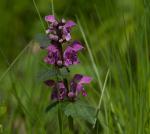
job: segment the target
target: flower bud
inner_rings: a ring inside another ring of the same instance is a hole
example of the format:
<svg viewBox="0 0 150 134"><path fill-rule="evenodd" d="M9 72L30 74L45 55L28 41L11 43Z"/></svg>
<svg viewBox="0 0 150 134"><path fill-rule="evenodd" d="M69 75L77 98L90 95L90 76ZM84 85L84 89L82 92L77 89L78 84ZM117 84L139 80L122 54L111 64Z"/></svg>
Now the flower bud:
<svg viewBox="0 0 150 134"><path fill-rule="evenodd" d="M76 95L72 92L69 92L68 95L69 98L74 98L75 96Z"/></svg>

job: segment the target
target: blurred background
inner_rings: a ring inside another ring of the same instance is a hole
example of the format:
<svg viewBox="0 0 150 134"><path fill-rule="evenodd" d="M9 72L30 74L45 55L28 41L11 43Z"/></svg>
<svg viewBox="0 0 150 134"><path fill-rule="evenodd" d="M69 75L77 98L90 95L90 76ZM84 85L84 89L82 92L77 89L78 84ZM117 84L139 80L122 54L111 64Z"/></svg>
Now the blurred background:
<svg viewBox="0 0 150 134"><path fill-rule="evenodd" d="M54 5L55 15L59 18L71 19L78 23L77 27L73 29L72 34L73 38L81 41L86 49L80 56L81 64L71 68L72 74L77 73L82 73L93 77L93 83L88 87L86 87L88 95L85 99L88 104L96 108L97 108L99 100L101 96L101 89L105 80L107 71L110 70L98 120L99 121L97 129L92 129L92 125L81 119L76 119L75 123L76 134L92 134L96 133L101 134L150 134L150 37L150 0L94 0L90 1L84 0L54 0ZM59 133L58 126L57 116L54 111L45 114L44 109L50 102L49 96L51 91L42 83L45 78L43 60L44 54L46 53L39 49L39 44L36 40L36 36L40 33L44 33L41 22L33 2L32 0L19 1L17 0L1 0L0 3L0 64L0 133L9 134L42 134L46 133L51 134ZM35 0L37 7L44 22L44 15L52 14L52 5L50 0ZM70 131L64 128L68 126L66 117L63 117L63 121L64 133L66 134Z"/></svg>

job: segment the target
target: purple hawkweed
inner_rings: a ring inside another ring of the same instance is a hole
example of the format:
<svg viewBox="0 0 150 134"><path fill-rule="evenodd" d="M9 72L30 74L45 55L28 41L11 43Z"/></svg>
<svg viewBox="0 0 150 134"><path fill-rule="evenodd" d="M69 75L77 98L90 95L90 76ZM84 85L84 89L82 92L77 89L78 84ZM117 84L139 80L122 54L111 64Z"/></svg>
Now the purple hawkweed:
<svg viewBox="0 0 150 134"><path fill-rule="evenodd" d="M63 19L60 21L59 21L52 15L47 15L49 16L45 16L45 20L48 24L48 29L47 27L46 33L51 42L51 43L46 49L47 53L48 52L46 57L44 59L45 62L54 66L56 72L59 72L59 74L56 74L56 75L61 75L59 69L61 68L69 70L68 67L71 65L78 64L80 63L78 59L78 52L82 50L84 48L79 41L74 41L71 43L70 44L71 36L71 29L76 25L75 22L74 22L70 20L67 21ZM80 93L84 96L87 96L87 94L84 88L84 84L88 84L91 82L92 78L87 76L84 76L80 74L75 74L77 75L74 75L73 79L68 82L68 78L64 78L64 76L60 77L63 79L59 80L58 77L59 76L56 76L58 81L50 80L45 81L45 84L52 88L52 94L51 96L52 100L60 101L63 100L72 100L70 101L76 100ZM64 43L69 46L64 47ZM67 72L70 73L70 71Z"/></svg>
<svg viewBox="0 0 150 134"><path fill-rule="evenodd" d="M84 76L80 74L76 74L70 82L69 87L71 89L67 89L69 88L65 86L65 82L64 81L60 81L56 82L52 80L49 80L45 81L45 84L52 88L53 91L52 92L51 98L54 100L62 100L66 99L70 100L74 100L77 98L75 97L79 97L78 96L81 92L83 96L87 96L87 94L84 88L83 84L89 84L91 82L92 78L87 76Z"/></svg>

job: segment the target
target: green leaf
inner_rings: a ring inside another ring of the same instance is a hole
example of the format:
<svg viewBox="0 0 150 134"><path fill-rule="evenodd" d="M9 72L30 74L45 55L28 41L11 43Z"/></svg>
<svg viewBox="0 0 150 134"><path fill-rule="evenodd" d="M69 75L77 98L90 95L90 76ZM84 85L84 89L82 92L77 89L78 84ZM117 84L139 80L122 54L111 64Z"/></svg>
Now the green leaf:
<svg viewBox="0 0 150 134"><path fill-rule="evenodd" d="M56 106L58 106L56 105L60 103L58 101L54 101L56 102L53 102L49 105L47 107L45 111L48 112L49 111Z"/></svg>
<svg viewBox="0 0 150 134"><path fill-rule="evenodd" d="M84 102L78 100L78 101L73 102L65 101L59 102L57 101L52 103L46 108L46 112L48 112L53 108L58 108L58 104L60 104L60 108L63 112L64 110L65 115L69 117L70 116L74 118L74 117L76 118L77 117L85 120L92 124L94 124L95 120L95 112L96 112L95 108L92 107L88 105Z"/></svg>
<svg viewBox="0 0 150 134"><path fill-rule="evenodd" d="M50 41L46 34L42 34L40 33L36 35L35 36L35 40L39 43L41 48L46 48L50 43Z"/></svg>
<svg viewBox="0 0 150 134"><path fill-rule="evenodd" d="M62 79L64 78L62 77L66 77L70 74L69 73L65 68L59 69L59 73L57 73L55 69L50 67L48 68L43 69L38 73L37 77L38 81L44 81L50 79L56 79L56 75L57 77L57 78L61 80Z"/></svg>
<svg viewBox="0 0 150 134"><path fill-rule="evenodd" d="M62 111L64 111L66 106L70 103L69 101L65 100L63 101L59 101L61 102L57 101L53 102L47 106L46 110L44 111L48 112L53 108L58 108L58 106L59 106ZM57 104L61 104L59 105Z"/></svg>
<svg viewBox="0 0 150 134"><path fill-rule="evenodd" d="M50 69L45 69L39 72L39 73L37 77L39 81L43 81L47 80L51 78L51 79L56 77L56 71L55 73L54 69L48 68Z"/></svg>
<svg viewBox="0 0 150 134"><path fill-rule="evenodd" d="M64 112L66 116L78 117L83 119L87 121L92 124L94 124L95 116L95 109L92 107L83 102L79 101L74 102L70 103L65 107Z"/></svg>
<svg viewBox="0 0 150 134"><path fill-rule="evenodd" d="M63 77L67 77L69 74L69 72L65 69L67 68L62 68L61 67L60 72Z"/></svg>

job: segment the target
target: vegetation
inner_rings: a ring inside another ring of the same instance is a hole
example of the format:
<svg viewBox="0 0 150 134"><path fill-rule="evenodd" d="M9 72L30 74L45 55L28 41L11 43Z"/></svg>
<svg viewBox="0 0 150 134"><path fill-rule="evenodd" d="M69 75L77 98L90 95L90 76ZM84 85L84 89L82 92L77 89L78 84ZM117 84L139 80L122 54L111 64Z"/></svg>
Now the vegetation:
<svg viewBox="0 0 150 134"><path fill-rule="evenodd" d="M76 67L72 66L70 69L73 74L81 72L93 78L91 84L86 87L88 96L81 99L89 106L93 108L97 117L97 122L95 127L84 118L75 117L74 122L74 132L77 134L85 134L83 133L94 134L150 134L150 45L150 41L149 37L150 33L150 4L149 0L94 0L90 1L84 0L63 0L63 2L59 0L54 0L54 11L58 18L73 19L77 24L72 33L73 38L81 40L86 50L79 54L81 64ZM22 1L12 0L11 2L0 0L0 7L1 20L0 27L0 111L0 133L9 134L55 134L59 133L59 125L57 117L57 108L52 108L49 112L45 112L46 107L52 102L49 98L51 91L48 87L43 84L43 80L51 76L51 73L46 73L46 67L43 63L43 59L45 52L40 49L37 40L41 37L39 33L44 34L43 27L33 2L28 0ZM45 15L52 14L52 4L50 0L35 1L43 21ZM63 134L70 133L69 129L68 118L63 114L61 119ZM86 119L91 119L89 114Z"/></svg>

